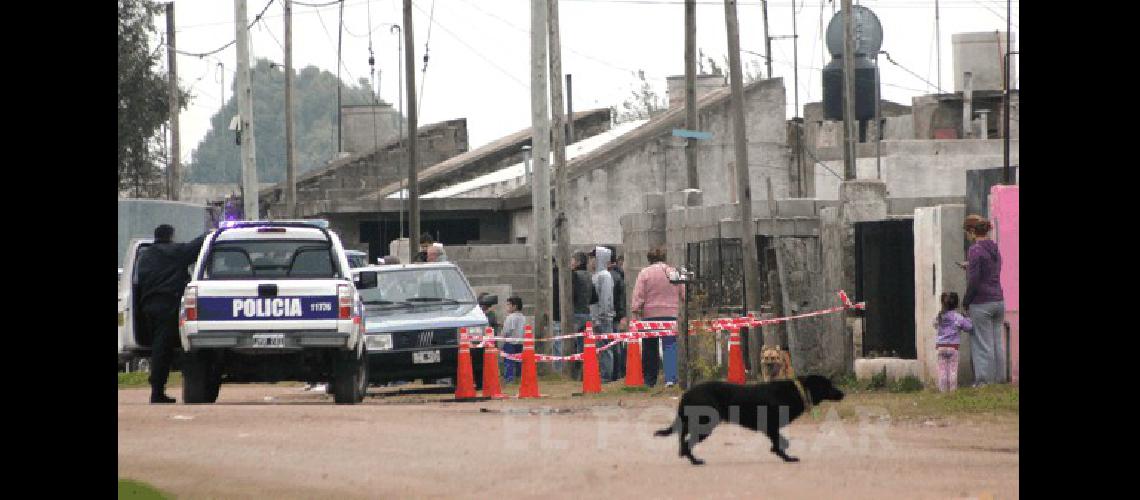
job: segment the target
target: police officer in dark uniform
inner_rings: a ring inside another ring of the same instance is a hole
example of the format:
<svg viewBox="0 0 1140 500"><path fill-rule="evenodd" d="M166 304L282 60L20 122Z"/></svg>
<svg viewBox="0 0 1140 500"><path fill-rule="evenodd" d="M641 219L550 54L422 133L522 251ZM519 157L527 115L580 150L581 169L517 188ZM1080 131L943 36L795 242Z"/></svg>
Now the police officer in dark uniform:
<svg viewBox="0 0 1140 500"><path fill-rule="evenodd" d="M187 268L195 262L205 238L206 233L187 243L173 243L174 227L163 223L154 230L155 243L144 250L139 258L138 266L140 305L145 327L151 332L153 341L152 348L151 371L149 378L152 390L150 403L175 403L175 399L166 396L164 392L178 341L178 312L184 289L191 279Z"/></svg>

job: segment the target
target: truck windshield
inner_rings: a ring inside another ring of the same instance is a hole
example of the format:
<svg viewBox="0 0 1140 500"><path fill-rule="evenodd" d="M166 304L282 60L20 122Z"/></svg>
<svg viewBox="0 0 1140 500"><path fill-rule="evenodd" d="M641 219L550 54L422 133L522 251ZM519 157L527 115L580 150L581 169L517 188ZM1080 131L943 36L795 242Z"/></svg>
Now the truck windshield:
<svg viewBox="0 0 1140 500"><path fill-rule="evenodd" d="M474 297L472 291L456 269L406 269L406 270L379 272L378 288L360 290L361 297L366 304L381 304L416 303L429 304L445 302L474 303Z"/></svg>
<svg viewBox="0 0 1140 500"><path fill-rule="evenodd" d="M260 240L238 241L219 242L212 248L204 268L202 279L259 279L268 278L325 279L337 277L336 269L329 243L318 241Z"/></svg>

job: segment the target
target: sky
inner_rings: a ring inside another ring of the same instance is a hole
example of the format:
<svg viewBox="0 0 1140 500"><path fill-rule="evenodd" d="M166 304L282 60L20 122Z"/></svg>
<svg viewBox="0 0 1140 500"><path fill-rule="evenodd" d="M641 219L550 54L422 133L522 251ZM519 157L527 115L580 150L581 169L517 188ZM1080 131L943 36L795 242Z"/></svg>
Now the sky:
<svg viewBox="0 0 1140 500"><path fill-rule="evenodd" d="M414 0L415 68L420 126L456 118L467 118L470 149L530 126L530 0ZM684 75L684 0L559 0L563 74L573 74L573 103L576 110L619 105L640 82L636 75L640 69L661 97L665 98L665 76ZM883 49L906 71L880 58L883 99L910 105L911 97L933 92L936 80L934 0L854 1L874 11L884 27ZM400 43L404 38L390 31L390 24L403 24L402 0L344 0L341 78L348 82L370 77L368 61L369 33L375 58L381 99L397 105L403 83L399 81ZM180 115L181 157L185 165L209 128L211 118L230 95L236 67L235 45L208 57L178 55L179 81L195 97ZM821 100L820 70L830 59L820 35L840 5L839 0L768 1L769 35L791 35L793 18L798 30L800 105ZM175 0L176 44L180 51L203 54L226 44L235 38L234 0ZM311 64L336 74L339 4L314 8L293 2L293 64L296 71ZM942 90L953 92L952 34L1005 30L1006 2L998 0L940 0ZM251 57L283 62L283 0L248 0L247 10L250 21L269 4L262 21L250 30ZM697 47L723 67L727 52L725 9L720 0L697 0ZM763 17L760 0L738 1L741 59L746 72L763 68ZM793 103L793 42L788 39L772 41L773 73L786 79L788 119L798 114ZM1012 2L1014 50L1019 50L1019 2ZM160 38L165 31L165 14L154 18ZM311 0L304 3L323 4L329 0ZM430 55L425 72L424 50Z"/></svg>

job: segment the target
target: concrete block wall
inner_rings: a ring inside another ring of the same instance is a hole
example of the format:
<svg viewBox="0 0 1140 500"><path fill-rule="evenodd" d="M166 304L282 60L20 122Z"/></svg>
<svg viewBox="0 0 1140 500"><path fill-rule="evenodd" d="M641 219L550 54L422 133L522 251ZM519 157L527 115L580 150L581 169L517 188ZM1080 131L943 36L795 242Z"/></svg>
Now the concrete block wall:
<svg viewBox="0 0 1140 500"><path fill-rule="evenodd" d="M966 171L993 168L1003 165L1003 139L943 140L884 140L881 144L880 168L876 170L874 144L859 144L855 175L859 179L880 179L887 183L888 196L896 197L966 196ZM815 165L816 197L820 199L838 199L838 189L843 171L840 148L832 148L826 151L815 151L815 155L826 167ZM1015 136L1010 142L1010 160L1013 165L1019 165L1019 141Z"/></svg>
<svg viewBox="0 0 1140 500"><path fill-rule="evenodd" d="M530 245L516 244L488 244L484 245L464 245L446 246L446 251L449 261L458 265L473 287L506 286L523 300L523 313L528 319L528 324L533 324L535 313L535 303L539 292L536 285L534 246ZM571 253L579 251L588 253L595 245L571 245ZM604 242L598 244L614 246L619 255L625 255L624 245ZM500 303L504 303L508 295L499 295ZM629 283L627 295L632 291L632 283ZM552 291L547 291L552 296Z"/></svg>
<svg viewBox="0 0 1140 500"><path fill-rule="evenodd" d="M927 386L936 387L937 372L936 331L934 324L937 315L941 308L940 297L943 292L957 292L960 298L965 294L966 279L965 272L956 263L965 260L962 244L961 222L965 216L965 206L960 204L916 208L914 214L915 323L918 375ZM970 357L969 334L963 334L959 360L958 382L961 387L973 383L973 371Z"/></svg>
<svg viewBox="0 0 1140 500"><path fill-rule="evenodd" d="M473 287L504 285L510 287L510 293L518 294L524 303L523 314L533 319L534 313L534 303L537 297L533 246L514 244L494 244L492 245L479 245L447 246L445 250L449 261L457 264ZM500 303L505 303L507 296L499 296Z"/></svg>

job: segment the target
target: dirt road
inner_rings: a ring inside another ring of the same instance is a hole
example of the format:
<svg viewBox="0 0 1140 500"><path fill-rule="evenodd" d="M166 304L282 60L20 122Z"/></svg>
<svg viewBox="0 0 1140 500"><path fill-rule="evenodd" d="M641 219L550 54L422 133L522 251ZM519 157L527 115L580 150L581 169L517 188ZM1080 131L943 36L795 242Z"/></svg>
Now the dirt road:
<svg viewBox="0 0 1140 500"><path fill-rule="evenodd" d="M770 453L767 438L733 425L724 425L694 450L708 464L698 468L677 456L677 438L654 438L651 431L668 425L677 405L672 392L519 401L443 402L450 394L393 395L393 389L375 389L363 405L335 406L322 395L286 386L226 385L216 405L148 405L145 389L120 389L118 397L118 476L142 480L181 497L466 497L523 496L527 497L688 498L974 498L988 493L1002 499L1018 497L1019 429L1016 419L957 418L913 421L876 416L876 408L855 407L859 417L841 420L828 402L816 417L805 416L785 428L791 453L803 462L787 465Z"/></svg>

